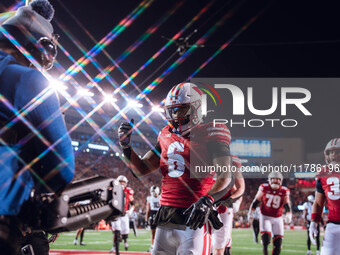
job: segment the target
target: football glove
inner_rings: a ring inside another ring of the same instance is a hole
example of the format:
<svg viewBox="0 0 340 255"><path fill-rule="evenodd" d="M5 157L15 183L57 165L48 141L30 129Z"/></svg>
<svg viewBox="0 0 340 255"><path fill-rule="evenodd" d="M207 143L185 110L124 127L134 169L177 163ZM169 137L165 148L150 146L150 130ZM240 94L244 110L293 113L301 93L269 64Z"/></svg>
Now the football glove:
<svg viewBox="0 0 340 255"><path fill-rule="evenodd" d="M194 203L187 209L182 213L187 216L186 217L186 226L188 226L192 229L195 230L204 226L204 225L207 221L211 211L213 210L213 203L212 199L206 196L202 196L198 201Z"/></svg>
<svg viewBox="0 0 340 255"><path fill-rule="evenodd" d="M318 223L314 222L311 222L309 229L309 236L313 245L316 245L316 239L315 239L318 234L318 228L317 230Z"/></svg>
<svg viewBox="0 0 340 255"><path fill-rule="evenodd" d="M134 123L134 119L131 119L130 124L129 122L125 122L121 123L121 124L118 130L118 134L119 142L120 146L124 149L130 147L130 143L132 130L133 127L132 126Z"/></svg>
<svg viewBox="0 0 340 255"><path fill-rule="evenodd" d="M286 224L290 224L292 220L292 213L291 212L287 212L285 216L285 222Z"/></svg>
<svg viewBox="0 0 340 255"><path fill-rule="evenodd" d="M213 228L217 230L223 227L223 224L218 217L218 212L216 210L212 210L209 215L208 220L210 224L211 224Z"/></svg>

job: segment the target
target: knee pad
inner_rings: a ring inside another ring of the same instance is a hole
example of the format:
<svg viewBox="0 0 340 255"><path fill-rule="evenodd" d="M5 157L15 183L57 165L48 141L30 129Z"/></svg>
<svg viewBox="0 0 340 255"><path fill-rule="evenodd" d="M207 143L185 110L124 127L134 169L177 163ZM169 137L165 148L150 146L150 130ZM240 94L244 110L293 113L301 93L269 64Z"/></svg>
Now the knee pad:
<svg viewBox="0 0 340 255"><path fill-rule="evenodd" d="M122 239L126 241L128 237L128 234L124 234L123 236L122 234Z"/></svg>
<svg viewBox="0 0 340 255"><path fill-rule="evenodd" d="M279 255L281 250L282 242L282 237L280 236L274 236L273 241L273 253L271 254L275 255Z"/></svg>
<svg viewBox="0 0 340 255"><path fill-rule="evenodd" d="M261 239L262 237L262 242L264 246L268 246L270 243L270 238L271 238L269 233L264 233L263 235L262 233Z"/></svg>

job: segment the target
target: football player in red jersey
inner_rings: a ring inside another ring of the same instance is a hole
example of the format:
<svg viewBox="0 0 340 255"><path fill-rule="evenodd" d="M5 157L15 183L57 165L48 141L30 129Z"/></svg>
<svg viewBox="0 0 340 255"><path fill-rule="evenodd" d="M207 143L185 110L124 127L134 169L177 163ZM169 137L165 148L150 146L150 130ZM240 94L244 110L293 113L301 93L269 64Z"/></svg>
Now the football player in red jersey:
<svg viewBox="0 0 340 255"><path fill-rule="evenodd" d="M232 171L235 172L235 184L231 190L223 197L220 205L217 210L221 219L223 223L223 227L221 229L213 231L212 237L213 255L231 255L232 235L231 237L232 231L234 214L238 212L242 201L242 196L245 190L245 184L243 176L241 170L241 164L240 159L236 156L232 155L232 166L236 168Z"/></svg>
<svg viewBox="0 0 340 255"><path fill-rule="evenodd" d="M273 249L272 254L276 255L280 254L282 242L284 235L284 224L282 216L283 212L283 208L285 208L286 214L285 221L288 225L292 219L291 205L289 196L290 192L288 188L282 186L283 178L282 174L279 172L271 172L268 177L269 183L265 183L260 185L259 189L251 205L248 215L248 219L251 221L255 210L257 206L261 203L260 210L261 208L260 223L260 229L263 247L263 254L268 255L268 246L270 242L270 237L273 233Z"/></svg>
<svg viewBox="0 0 340 255"><path fill-rule="evenodd" d="M321 251L321 255L336 255L340 254L340 241L339 243L340 235L340 172L339 174L340 166L340 138L335 138L328 142L324 151L326 165L322 167L319 175L317 176L315 200L313 205L311 219L311 224L309 230L310 237L313 244L317 244L315 238L318 233L318 225L321 221L324 204L327 201L329 212L327 226L322 244Z"/></svg>
<svg viewBox="0 0 340 255"><path fill-rule="evenodd" d="M196 162L204 162L203 166L223 166L230 167L231 158L229 148L231 138L229 129L225 125L202 124L202 91L195 85L191 83L182 83L175 86L169 91L165 103L165 111L169 126L164 127L159 134L156 146L141 158L133 150L130 145L130 137L133 123L123 122L118 131L119 140L126 158L130 162L130 167L135 175L142 176L160 168L162 176L162 188L161 206L155 218L157 225L153 254L210 254L210 240L203 227L209 220L215 228L220 228L222 224L217 217L217 213L213 208L213 203L222 198L233 184L230 171L220 172L215 183L213 177L215 173L207 172L199 178L195 177L196 173L192 169Z"/></svg>
<svg viewBox="0 0 340 255"><path fill-rule="evenodd" d="M129 216L133 213L134 209L134 196L133 198L134 190L129 187L127 187L128 179L123 175L121 175L117 177L117 179L120 183L121 184L125 194L125 215L117 218L115 221L111 222L111 224L113 235L113 247L111 251L112 252L116 252L116 254L119 254L119 243L121 239L121 237L124 241L124 244L125 250L128 250L128 244L127 240L129 232Z"/></svg>

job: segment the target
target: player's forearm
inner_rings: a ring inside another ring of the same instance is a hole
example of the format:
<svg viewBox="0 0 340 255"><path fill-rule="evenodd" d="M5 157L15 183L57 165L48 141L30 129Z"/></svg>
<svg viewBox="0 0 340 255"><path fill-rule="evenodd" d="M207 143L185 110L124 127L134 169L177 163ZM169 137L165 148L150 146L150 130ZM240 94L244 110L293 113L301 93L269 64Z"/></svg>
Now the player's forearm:
<svg viewBox="0 0 340 255"><path fill-rule="evenodd" d="M212 187L207 193L207 195L212 196L214 199L214 201L217 201L221 199L230 189L232 187L234 183L234 179L229 177L219 177L216 181Z"/></svg>
<svg viewBox="0 0 340 255"><path fill-rule="evenodd" d="M123 149L124 154L126 157L130 168L135 175L139 177L139 176L143 176L153 171L153 170L146 160L141 159L130 146L129 148Z"/></svg>
<svg viewBox="0 0 340 255"><path fill-rule="evenodd" d="M323 193L317 192L316 191L315 197L315 201L313 204L312 210L311 221L320 222L322 218L322 214L325 201L325 196Z"/></svg>
<svg viewBox="0 0 340 255"><path fill-rule="evenodd" d="M260 202L256 197L252 202L250 206L250 209L251 211L255 211L256 207L259 207L257 206L261 203Z"/></svg>
<svg viewBox="0 0 340 255"><path fill-rule="evenodd" d="M237 199L241 197L242 196L243 196L245 189L245 183L243 178L237 178L236 176L235 181L236 190L231 196L232 199Z"/></svg>

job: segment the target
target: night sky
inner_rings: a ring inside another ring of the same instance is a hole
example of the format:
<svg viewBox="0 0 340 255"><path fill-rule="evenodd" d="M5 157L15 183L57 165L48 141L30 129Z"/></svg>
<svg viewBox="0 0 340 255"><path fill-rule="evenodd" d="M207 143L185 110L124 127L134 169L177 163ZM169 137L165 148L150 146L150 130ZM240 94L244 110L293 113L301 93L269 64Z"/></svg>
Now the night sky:
<svg viewBox="0 0 340 255"><path fill-rule="evenodd" d="M207 1L199 0L173 1L155 0L104 49L116 62L125 50L129 47L151 27L164 18L167 12L178 6L168 18L132 53L119 63L120 67L130 76L168 42L162 36L171 38L182 29L205 7L210 3L206 11L184 31L181 37L185 37L197 30L187 42L193 44L213 28L213 31L204 43L205 48L197 48L147 95L153 102L158 103L163 99L172 86L187 79L203 63L236 34L253 18L258 17L208 64L193 77L283 77L339 77L340 42L338 9L334 1L264 1L260 0L238 1ZM99 41L142 2L137 0L119 1L95 1L73 0L69 1L51 0L56 12L53 25L61 37L59 42L74 59L78 60L83 54L77 47L77 40L87 51L95 45L94 40ZM336 100L338 89L332 91L325 87L325 94L321 100L313 100L311 107L325 116L329 116L329 123L313 123L319 128L306 137L308 147L312 146L310 135L318 136L318 144L323 144L336 135L339 129L338 112L339 104ZM180 57L176 52L177 48L173 43L135 78L134 82L142 90L158 77ZM61 50L57 59L61 66L66 69L73 64ZM94 57L102 67L112 64L102 51ZM117 68L110 73L118 85L124 82L126 78ZM6 11L16 1L2 0L0 4L0 11ZM97 84L106 91L113 91L113 86L105 79ZM92 63L84 68L91 77L95 77L98 72ZM84 87L89 80L82 74L78 74L73 77ZM328 92L334 102L334 108L331 103L326 104L330 109L323 107L318 108L327 98ZM129 83L124 89L131 95L139 94ZM56 77L62 72L55 67L52 72ZM66 36L64 27L72 34L71 39ZM317 145L309 151L318 151L321 145ZM226 19L221 22L222 16ZM304 134L305 130L298 131Z"/></svg>

